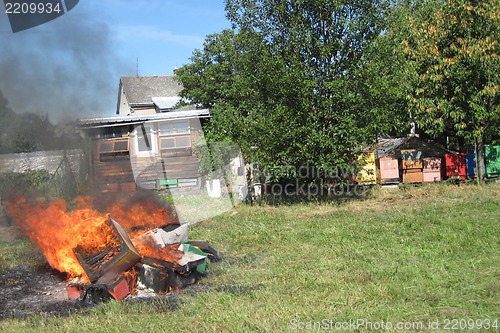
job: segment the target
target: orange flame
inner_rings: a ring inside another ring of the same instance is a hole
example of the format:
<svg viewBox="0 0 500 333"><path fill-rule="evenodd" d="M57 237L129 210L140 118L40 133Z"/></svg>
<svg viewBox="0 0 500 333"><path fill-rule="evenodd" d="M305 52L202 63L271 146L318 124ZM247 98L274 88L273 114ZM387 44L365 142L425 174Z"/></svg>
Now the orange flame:
<svg viewBox="0 0 500 333"><path fill-rule="evenodd" d="M178 250L179 244L170 245L162 248L153 245L146 242L136 242L135 246L139 253L144 257L150 257L155 259L162 260L167 262L176 263L180 260L183 255L182 251Z"/></svg>
<svg viewBox="0 0 500 333"><path fill-rule="evenodd" d="M92 197L78 197L71 204L72 209L68 212L67 204L62 198L49 203L42 201L29 201L23 197L19 197L8 202L7 209L8 213L25 234L40 250L47 260L50 266L57 270L68 274L69 280L80 275L84 280L88 280L74 253L76 247L101 251L116 241L114 232L106 222L109 213L127 232L131 238L157 227L172 223L177 223L177 219L169 211L153 200L145 199L129 204L125 200L113 202L106 212L100 212L92 208Z"/></svg>

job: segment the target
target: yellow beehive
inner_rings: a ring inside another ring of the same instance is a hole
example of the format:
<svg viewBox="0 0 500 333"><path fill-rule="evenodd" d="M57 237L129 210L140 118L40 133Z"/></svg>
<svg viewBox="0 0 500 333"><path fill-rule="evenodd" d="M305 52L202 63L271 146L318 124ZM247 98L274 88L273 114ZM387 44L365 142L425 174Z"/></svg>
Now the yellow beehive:
<svg viewBox="0 0 500 333"><path fill-rule="evenodd" d="M360 168L357 178L357 182L361 184L376 184L376 169L374 153L370 152L371 153L363 153L359 155L357 161Z"/></svg>

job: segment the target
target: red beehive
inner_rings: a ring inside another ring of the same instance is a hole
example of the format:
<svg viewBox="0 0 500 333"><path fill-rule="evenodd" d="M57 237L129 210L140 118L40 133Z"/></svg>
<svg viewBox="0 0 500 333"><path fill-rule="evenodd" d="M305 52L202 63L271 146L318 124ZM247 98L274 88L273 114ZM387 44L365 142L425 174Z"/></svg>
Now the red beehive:
<svg viewBox="0 0 500 333"><path fill-rule="evenodd" d="M466 163L465 154L461 153L457 154L448 153L444 155L445 165L445 177L448 178L456 177L464 179L466 178Z"/></svg>

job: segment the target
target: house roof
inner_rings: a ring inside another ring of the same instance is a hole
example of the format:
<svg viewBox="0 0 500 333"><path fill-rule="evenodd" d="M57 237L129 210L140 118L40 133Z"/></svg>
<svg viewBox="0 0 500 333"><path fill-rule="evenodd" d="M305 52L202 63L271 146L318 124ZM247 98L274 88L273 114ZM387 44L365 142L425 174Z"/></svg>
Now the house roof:
<svg viewBox="0 0 500 333"><path fill-rule="evenodd" d="M130 106L141 106L154 105L153 98L162 97L177 97L183 88L180 82L177 81L174 76L129 76L120 78L120 86L122 87L128 102Z"/></svg>
<svg viewBox="0 0 500 333"><path fill-rule="evenodd" d="M414 149L418 150L422 152L422 157L437 157L441 156L446 153L449 153L449 151L434 144L425 141L415 136L411 136L399 138L383 139L378 145L371 147L364 151L369 152L374 152L376 157L379 158L387 157L394 158L400 158L400 150L405 149Z"/></svg>
<svg viewBox="0 0 500 333"><path fill-rule="evenodd" d="M83 118L77 120L77 126L84 129L119 126L130 125L151 122L196 118L206 118L210 117L210 113L208 109L201 109L194 108L190 109L180 109L173 111L161 113L138 115L118 116L94 118Z"/></svg>
<svg viewBox="0 0 500 333"><path fill-rule="evenodd" d="M385 157L386 155L390 155L397 149L406 142L407 142L409 138L408 137L404 137L402 138L394 138L385 140L380 143L374 150L376 156L381 157Z"/></svg>

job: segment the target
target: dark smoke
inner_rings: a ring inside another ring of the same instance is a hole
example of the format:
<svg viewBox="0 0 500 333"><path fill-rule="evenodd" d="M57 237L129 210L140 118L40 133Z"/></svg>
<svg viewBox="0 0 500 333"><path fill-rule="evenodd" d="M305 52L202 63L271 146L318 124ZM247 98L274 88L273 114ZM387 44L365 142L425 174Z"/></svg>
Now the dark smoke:
<svg viewBox="0 0 500 333"><path fill-rule="evenodd" d="M40 26L17 33L12 33L6 13L0 12L0 89L9 106L16 114L27 113L47 115L51 122L66 122L83 117L111 116L115 111L119 77L133 73L133 68L126 68L111 37L110 26L105 22L96 19L84 0L75 9L56 19Z"/></svg>

